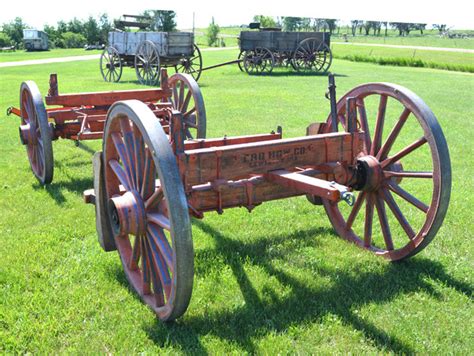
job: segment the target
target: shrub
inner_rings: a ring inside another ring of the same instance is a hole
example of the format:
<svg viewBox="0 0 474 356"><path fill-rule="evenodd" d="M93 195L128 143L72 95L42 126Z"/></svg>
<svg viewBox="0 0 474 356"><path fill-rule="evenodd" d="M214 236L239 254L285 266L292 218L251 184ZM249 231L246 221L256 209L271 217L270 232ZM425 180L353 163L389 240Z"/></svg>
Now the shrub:
<svg viewBox="0 0 474 356"><path fill-rule="evenodd" d="M0 47L8 47L12 45L12 40L6 33L0 32Z"/></svg>
<svg viewBox="0 0 474 356"><path fill-rule="evenodd" d="M81 34L69 32L65 32L62 36L64 42L64 46L67 48L79 48L83 47L86 43L86 38Z"/></svg>
<svg viewBox="0 0 474 356"><path fill-rule="evenodd" d="M218 25L214 23L214 18L212 18L212 22L210 23L208 28L207 31L207 37L208 45L211 46L217 46L218 44L218 35L220 31L220 29Z"/></svg>

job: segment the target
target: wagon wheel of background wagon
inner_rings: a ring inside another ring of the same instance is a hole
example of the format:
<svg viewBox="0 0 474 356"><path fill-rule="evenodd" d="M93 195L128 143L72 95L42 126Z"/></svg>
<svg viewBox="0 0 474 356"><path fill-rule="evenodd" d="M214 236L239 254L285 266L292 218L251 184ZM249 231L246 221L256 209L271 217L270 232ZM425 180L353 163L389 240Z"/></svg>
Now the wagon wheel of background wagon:
<svg viewBox="0 0 474 356"><path fill-rule="evenodd" d="M266 48L261 47L253 50L245 51L243 62L245 71L249 74L259 74L266 73L268 74L272 72L275 63L273 54L270 50Z"/></svg>
<svg viewBox="0 0 474 356"><path fill-rule="evenodd" d="M238 62L237 63L239 68L241 72L244 72L245 70L243 65L243 61L245 53L245 51L240 51L240 52L237 59L240 61Z"/></svg>
<svg viewBox="0 0 474 356"><path fill-rule="evenodd" d="M170 100L173 106L173 108L183 113L184 125L186 137L187 139L200 138L206 138L206 113L202 94L198 84L189 74L181 73L177 73L168 78L168 83L171 90L171 95Z"/></svg>
<svg viewBox="0 0 474 356"><path fill-rule="evenodd" d="M160 73L160 59L157 47L155 45L152 41L146 40L140 43L137 48L134 60L134 65L137 77L141 84L148 85L157 85L159 81Z"/></svg>
<svg viewBox="0 0 474 356"><path fill-rule="evenodd" d="M293 55L292 64L294 69L300 72L319 72L323 73L327 72L331 65L332 61L332 53L329 47L318 39L314 38L307 38L298 45Z"/></svg>
<svg viewBox="0 0 474 356"><path fill-rule="evenodd" d="M427 105L417 95L405 88L391 84L375 83L362 85L351 90L338 102L337 109L340 126L345 127L346 98L351 97L357 98L358 126L367 133L364 138L364 150L357 159L357 170L358 180L355 204L351 208L344 203L339 204L323 201L331 223L341 237L392 261L399 260L415 255L431 242L442 223L448 207L451 187L451 168L447 144L438 121ZM361 212L363 204L366 211ZM376 211L378 219L374 217ZM327 122L329 127L330 117Z"/></svg>
<svg viewBox="0 0 474 356"><path fill-rule="evenodd" d="M202 56L198 46L194 43L194 50L192 56L189 58L185 58L181 59L179 64L175 68L177 73L185 73L190 74L197 82L199 79L201 74L202 68Z"/></svg>
<svg viewBox="0 0 474 356"><path fill-rule="evenodd" d="M27 81L22 83L20 90L21 125L19 129L21 142L25 145L31 168L35 176L42 185L51 183L53 176L54 161L53 160L52 137L52 129L48 122L47 113L41 95L37 86L33 81Z"/></svg>
<svg viewBox="0 0 474 356"><path fill-rule="evenodd" d="M176 319L186 311L192 292L194 268L191 226L186 197L174 154L161 125L157 125L155 114L143 103L136 100L116 102L109 110L104 133L103 150L106 195L108 200L108 212L116 244L126 276L131 286L145 303L164 321Z"/></svg>
<svg viewBox="0 0 474 356"><path fill-rule="evenodd" d="M123 68L122 65L122 61L118 52L114 47L107 47L102 53L100 59L100 68L104 81L109 82L118 82L121 77Z"/></svg>

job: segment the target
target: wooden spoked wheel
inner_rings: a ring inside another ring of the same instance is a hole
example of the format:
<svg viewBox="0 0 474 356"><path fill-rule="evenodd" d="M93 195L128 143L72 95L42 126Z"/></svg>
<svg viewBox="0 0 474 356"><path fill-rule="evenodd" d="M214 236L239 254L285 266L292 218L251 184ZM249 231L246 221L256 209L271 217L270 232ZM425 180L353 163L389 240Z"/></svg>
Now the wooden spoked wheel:
<svg viewBox="0 0 474 356"><path fill-rule="evenodd" d="M328 71L332 62L332 53L329 47L323 42L315 38L307 38L300 43L294 52L292 64L295 70L302 72L319 72L324 73Z"/></svg>
<svg viewBox="0 0 474 356"><path fill-rule="evenodd" d="M206 113L202 94L198 84L189 74L177 73L169 78L168 83L171 90L171 95L170 100L174 108L183 114L185 135L187 139L200 138L206 138Z"/></svg>
<svg viewBox="0 0 474 356"><path fill-rule="evenodd" d="M134 60L134 64L137 77L141 84L148 85L157 85L159 81L160 73L160 59L157 47L155 45L152 41L146 40L140 43L137 48Z"/></svg>
<svg viewBox="0 0 474 356"><path fill-rule="evenodd" d="M190 74L197 82L201 76L202 64L202 56L198 46L194 43L194 50L193 55L189 58L183 58L180 62L175 68L177 73L183 73Z"/></svg>
<svg viewBox="0 0 474 356"><path fill-rule="evenodd" d="M243 60L245 55L245 51L240 51L237 59L240 60L237 63L240 71L242 72L246 71L245 70L243 63Z"/></svg>
<svg viewBox="0 0 474 356"><path fill-rule="evenodd" d="M405 88L391 84L375 83L358 86L348 93L336 104L340 126L345 127L346 100L350 97L356 97L359 128L367 133L364 138L364 151L357 154L357 182L354 186L356 198L355 204L350 208L343 201L338 204L324 201L325 208L332 224L340 236L392 261L399 260L415 255L431 242L441 225L448 207L451 187L451 171L449 154L446 141L436 118L430 109L417 95Z"/></svg>
<svg viewBox="0 0 474 356"><path fill-rule="evenodd" d="M118 52L114 47L107 47L102 53L100 59L100 68L103 79L107 82L118 82L121 77L123 68L122 65L122 61Z"/></svg>
<svg viewBox="0 0 474 356"><path fill-rule="evenodd" d="M37 86L33 81L27 81L22 83L20 91L21 124L19 130L21 143L25 145L31 168L35 176L42 185L51 183L53 176L54 161L53 160L52 137L52 129L48 122L47 113L41 95Z"/></svg>
<svg viewBox="0 0 474 356"><path fill-rule="evenodd" d="M109 218L117 247L127 279L132 287L146 304L153 309L162 321L172 320L182 315L187 309L192 292L194 268L191 226L186 197L174 154L161 125L157 125L155 114L143 103L135 99L116 103L110 108L104 133L103 147L105 184Z"/></svg>
<svg viewBox="0 0 474 356"><path fill-rule="evenodd" d="M255 48L257 49L247 51L245 52L243 62L245 71L249 74L267 74L271 73L274 67L275 62L274 57L272 53L269 49L265 48Z"/></svg>

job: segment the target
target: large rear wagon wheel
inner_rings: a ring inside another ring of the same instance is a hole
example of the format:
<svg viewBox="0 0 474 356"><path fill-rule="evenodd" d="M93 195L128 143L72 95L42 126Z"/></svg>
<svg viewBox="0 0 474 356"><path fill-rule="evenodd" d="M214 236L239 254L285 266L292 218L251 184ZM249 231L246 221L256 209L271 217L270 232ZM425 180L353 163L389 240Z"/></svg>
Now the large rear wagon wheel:
<svg viewBox="0 0 474 356"><path fill-rule="evenodd" d="M375 83L362 85L351 90L338 102L337 107L340 126L345 127L346 99L355 96L358 110L358 126L367 133L364 138L364 150L357 155L357 184L354 188L358 191L354 206L349 207L344 203L335 203L324 201L325 208L332 224L340 236L391 261L402 260L418 253L431 242L443 222L449 203L451 187L451 168L447 144L439 123L431 110L417 95L405 88L393 84ZM374 217L376 211L378 219Z"/></svg>
<svg viewBox="0 0 474 356"><path fill-rule="evenodd" d="M185 135L186 133L186 139L202 138L206 138L206 113L202 94L198 84L190 74L177 73L168 78L168 83L171 90L171 95L170 100L174 108L183 114Z"/></svg>
<svg viewBox="0 0 474 356"><path fill-rule="evenodd" d="M100 59L100 68L103 79L107 82L118 82L121 77L123 69L122 65L122 61L118 52L114 47L107 47L102 53Z"/></svg>
<svg viewBox="0 0 474 356"><path fill-rule="evenodd" d="M104 133L103 149L106 196L108 200L108 211L117 249L120 255L125 274L131 286L145 303L164 321L176 319L186 311L191 297L194 271L191 226L186 197L179 173L175 157L161 125L157 125L155 114L143 103L136 100L117 102L110 108Z"/></svg>
<svg viewBox="0 0 474 356"><path fill-rule="evenodd" d="M151 86L158 85L160 76L160 60L159 53L157 48L153 42L149 40L145 40L138 45L134 59L134 65L136 73L137 78L141 84Z"/></svg>
<svg viewBox="0 0 474 356"><path fill-rule="evenodd" d="M53 159L52 138L53 133L51 127L48 122L47 113L41 95L37 86L33 81L27 81L22 83L20 90L21 125L19 129L21 143L25 145L30 165L34 175L42 185L51 183L53 176L54 163Z"/></svg>
<svg viewBox="0 0 474 356"><path fill-rule="evenodd" d="M332 61L332 53L329 47L318 39L314 38L308 38L300 42L293 55L292 65L295 70L305 73L316 73L314 72L326 73L330 68Z"/></svg>
<svg viewBox="0 0 474 356"><path fill-rule="evenodd" d="M271 51L267 48L259 47L252 50L245 51L243 60L243 64L245 71L249 74L270 74L275 66L275 60L273 55Z"/></svg>
<svg viewBox="0 0 474 356"><path fill-rule="evenodd" d="M201 75L202 67L202 56L198 46L194 43L194 50L192 55L188 58L183 58L175 68L177 73L184 73L188 74L192 76L197 83Z"/></svg>

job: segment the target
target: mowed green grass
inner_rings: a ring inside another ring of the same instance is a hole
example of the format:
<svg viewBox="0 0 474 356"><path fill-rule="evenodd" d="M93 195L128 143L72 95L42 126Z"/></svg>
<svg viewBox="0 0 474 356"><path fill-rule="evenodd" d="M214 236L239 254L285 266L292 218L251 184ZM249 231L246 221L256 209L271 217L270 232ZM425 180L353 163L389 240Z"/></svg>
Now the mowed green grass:
<svg viewBox="0 0 474 356"><path fill-rule="evenodd" d="M332 69L337 75L338 95L363 82L384 81L404 85L420 95L437 115L449 144L453 173L453 187L450 207L445 221L434 241L420 254L405 262L389 263L338 238L332 229L323 208L313 206L303 197L264 203L250 214L244 209L226 210L223 215L208 213L202 221L193 220L195 271L193 296L187 313L174 324L162 324L128 287L117 252L104 253L96 241L94 208L82 202L82 190L92 187L92 154L101 147L100 141L88 142L78 148L69 140L54 141L55 173L53 184L45 188L38 185L29 168L25 151L18 140L18 120L4 115L7 105L17 105L20 83L27 78L36 81L42 93L46 93L49 73L58 72L60 93L138 88L133 70L126 69L121 84L109 84L102 81L96 61L0 69L0 351L5 352L57 353L61 352L98 353L245 353L390 353L471 354L473 349L472 271L473 267L472 222L474 171L473 75L439 70L392 67L335 60ZM208 137L268 132L282 124L284 137L303 136L308 123L326 120L330 106L324 96L328 80L323 76L302 76L286 70L278 70L271 76L250 76L240 72L235 65L204 72L200 84L205 100L208 119ZM203 52L206 65L234 59L238 52Z"/></svg>
<svg viewBox="0 0 474 356"><path fill-rule="evenodd" d="M65 57L85 55L99 54L103 51L96 50L90 51L86 51L82 48L76 48L72 49L54 49L47 51L30 52L22 50L18 50L14 52L0 52L0 63L5 62L10 62L28 60L45 59L50 58Z"/></svg>

